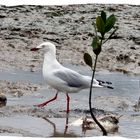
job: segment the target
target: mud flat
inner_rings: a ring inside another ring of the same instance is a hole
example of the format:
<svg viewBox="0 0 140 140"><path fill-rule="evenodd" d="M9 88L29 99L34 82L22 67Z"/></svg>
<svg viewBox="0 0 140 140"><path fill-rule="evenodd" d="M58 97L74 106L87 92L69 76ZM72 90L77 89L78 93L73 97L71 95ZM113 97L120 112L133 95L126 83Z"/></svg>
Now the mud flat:
<svg viewBox="0 0 140 140"><path fill-rule="evenodd" d="M17 136L43 137L85 137L101 135L101 133L98 129L94 129L83 131L82 126L69 126L66 129L66 98L65 94L59 94L58 99L54 102L43 108L39 108L34 106L35 105L45 101L53 97L55 93L55 90L46 86L43 81L40 77L40 73L23 71L14 71L14 74L10 72L0 72L0 78L5 79L0 81L0 86L1 92L5 94L7 98L7 105L0 108L0 135ZM122 116L119 120L119 129L115 131L109 133L109 135L116 135L128 137L139 138L139 119L140 115L139 96L139 76L133 75L125 75L121 73L97 72L96 77L98 79L112 81L114 89L103 89L105 88L98 89L94 89L94 95L92 101L93 110L94 114L98 117L109 115ZM88 90L84 90L80 92L75 94L70 94L71 101L70 104L71 111L68 120L69 124L82 117L86 116L90 117L88 103ZM74 67L70 65L71 69L79 69L81 73L90 74L86 66L76 66ZM35 82L35 76L39 80ZM135 135L131 134L135 133Z"/></svg>
<svg viewBox="0 0 140 140"><path fill-rule="evenodd" d="M140 6L128 5L102 5L92 4L90 5L81 5L59 6L11 6L13 7L0 6L0 45L1 43L0 52L0 69L18 68L19 69L35 71L39 69L42 62L42 58L40 53L33 53L29 51L31 48L36 46L44 41L50 41L56 44L58 49L57 56L60 62L67 62L73 64L81 65L85 65L83 61L83 53L90 49L90 45L92 40L93 32L92 22L100 11L103 10L107 11L108 15L113 13L117 16L119 29L114 37L108 42L104 44L103 51L99 58L98 65L97 64L98 70L106 69L109 70L127 72L138 74L140 73L140 27Z"/></svg>
<svg viewBox="0 0 140 140"><path fill-rule="evenodd" d="M139 131L140 104L139 101L140 93L139 95L140 63L140 6L124 5L105 5L89 4L87 5L52 6L32 6L34 5L14 6L8 7L1 5L0 8L0 64L0 92L5 94L7 98L7 103L5 107L0 108L0 135L9 135L39 137L80 137L101 135L100 130L90 130L83 134L81 127L69 127L66 134L65 121L66 123L65 104L65 94L60 94L57 101L44 108L37 108L32 106L52 97L55 91L45 85L41 73L42 64L43 60L43 56L41 52L37 53L30 52L30 49L38 45L44 41L52 41L57 47L57 58L62 64L79 72L85 74L90 75L91 73L90 69L84 64L83 57L84 52L90 51L90 45L92 40L93 32L92 22L101 10L105 10L108 14L113 13L117 16L119 29L113 38L103 46L103 51L100 56L97 65L97 71L96 78L102 80L111 81L113 84L114 90L106 89L94 89L93 106L94 107L93 111L97 116L110 114L121 115L119 126L119 130L108 135L117 135L136 138L140 138ZM88 90L85 90L79 93L71 95L71 112L69 118L69 123L84 115L89 115L88 106ZM128 74L117 73L119 72L127 73Z"/></svg>

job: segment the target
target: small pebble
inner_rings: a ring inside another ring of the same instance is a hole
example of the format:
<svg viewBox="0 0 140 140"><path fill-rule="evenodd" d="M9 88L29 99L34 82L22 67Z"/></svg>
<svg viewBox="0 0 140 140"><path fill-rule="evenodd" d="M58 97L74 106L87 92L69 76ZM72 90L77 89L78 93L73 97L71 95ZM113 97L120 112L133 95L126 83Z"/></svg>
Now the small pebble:
<svg viewBox="0 0 140 140"><path fill-rule="evenodd" d="M7 100L6 96L2 93L0 93L0 107L6 106Z"/></svg>
<svg viewBox="0 0 140 140"><path fill-rule="evenodd" d="M129 49L136 50L136 48L132 46L133 47L129 47L131 48Z"/></svg>

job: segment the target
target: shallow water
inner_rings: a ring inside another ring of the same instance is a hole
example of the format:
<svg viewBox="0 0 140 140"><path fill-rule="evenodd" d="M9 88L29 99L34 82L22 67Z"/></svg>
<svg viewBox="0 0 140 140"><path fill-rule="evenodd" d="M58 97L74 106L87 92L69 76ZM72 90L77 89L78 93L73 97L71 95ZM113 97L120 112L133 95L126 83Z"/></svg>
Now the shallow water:
<svg viewBox="0 0 140 140"><path fill-rule="evenodd" d="M40 109L36 109L33 105L43 102L45 100L52 98L55 94L55 90L46 88L29 95L24 95L21 97L15 97L9 94L7 96L8 99L7 106L0 109L1 113L0 126L1 135L31 136L34 137L77 137L94 136L101 135L100 131L95 129L82 132L81 126L76 127L72 126L68 127L67 132L65 129L66 118L65 117L65 112L62 111L66 109L66 101L65 94L59 94L58 99L44 108ZM128 75L116 72L101 71L103 72L97 72L96 79L107 81L111 81L114 89L101 88L93 89L93 94L92 99L93 107L107 111L110 111L119 115L123 115L120 119L118 132L109 135L117 135L134 138L140 138L140 114L139 110L135 111L133 105L137 102L140 95L140 76L132 75ZM44 82L42 75L40 71L35 73L16 70L11 70L9 71L0 71L0 80L17 81L29 82L39 84ZM76 94L70 94L71 102L70 106L72 110L69 117L69 122L71 122L84 115L85 115L84 110L88 110L88 90L84 90ZM87 67L79 66L74 66L68 65L68 67L72 68L86 75L91 75L91 71ZM45 115L44 113L47 117L45 121L42 117L37 117L40 115ZM82 113L74 111L79 109Z"/></svg>

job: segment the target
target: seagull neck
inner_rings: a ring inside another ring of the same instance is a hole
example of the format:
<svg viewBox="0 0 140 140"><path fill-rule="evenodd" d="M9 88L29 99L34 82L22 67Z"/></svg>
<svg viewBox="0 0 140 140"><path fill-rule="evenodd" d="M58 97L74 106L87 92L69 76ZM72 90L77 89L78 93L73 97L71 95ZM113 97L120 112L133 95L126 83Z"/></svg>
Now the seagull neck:
<svg viewBox="0 0 140 140"><path fill-rule="evenodd" d="M56 60L56 55L51 53L45 53L44 56L44 61L50 63Z"/></svg>

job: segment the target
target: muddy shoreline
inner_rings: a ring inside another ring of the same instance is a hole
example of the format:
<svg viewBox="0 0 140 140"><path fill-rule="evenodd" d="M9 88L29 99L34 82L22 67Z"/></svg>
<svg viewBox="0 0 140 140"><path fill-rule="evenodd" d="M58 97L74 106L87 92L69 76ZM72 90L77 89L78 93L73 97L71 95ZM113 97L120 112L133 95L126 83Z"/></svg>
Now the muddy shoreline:
<svg viewBox="0 0 140 140"><path fill-rule="evenodd" d="M122 72L129 73L140 74L140 27L139 29L140 23L140 6L130 5L109 5L91 4L86 5L81 5L59 6L27 6L29 5L21 6L14 6L8 7L4 6L0 6L0 21L0 45L1 43L0 52L0 69L20 69L30 71L36 71L41 68L43 59L42 54L30 52L30 48L34 47L45 41L50 41L54 43L57 47L57 56L60 62L62 63L66 62L71 64L80 65L85 65L83 59L83 55L86 51L90 51L90 45L92 40L93 32L93 28L91 24L97 15L101 10L105 10L108 14L108 15L114 13L117 17L118 21L117 22L119 29L113 38L103 46L103 51L99 57L97 66L97 70L121 71Z"/></svg>
<svg viewBox="0 0 140 140"><path fill-rule="evenodd" d="M34 105L52 97L55 91L51 88L46 87L41 74L43 59L42 52L36 53L31 52L30 49L45 41L52 41L57 47L57 59L64 65L86 75L90 75L91 73L90 69L86 66L83 60L83 56L85 52L91 53L90 45L92 40L93 32L92 22L101 10L105 10L109 15L113 13L117 16L119 29L113 38L103 46L103 51L99 57L97 65L97 78L104 80L113 82L114 90L106 89L94 89L93 106L96 108L92 109L97 116L109 114L120 115L124 116L120 118L119 131L108 135L119 135L129 137L139 138L139 115L140 108L139 103L139 89L138 85L140 72L140 6L130 5L114 5L88 4L86 5L52 6L36 6L32 5L14 6L6 6L0 5L0 88L0 92L6 95L8 104L0 109L0 116L1 120L0 135L7 135L39 137L85 137L97 135L101 135L100 131L94 130L89 131L83 135L80 127L69 127L67 135L64 135L65 121L66 117L65 108L65 94L61 94L57 102L44 108L37 108L32 105ZM70 95L72 99L71 105L70 122L84 115L89 115L88 106L88 98L88 90L75 94ZM121 72L129 74L124 76L122 73L113 73L118 71ZM130 129L126 132L129 124ZM133 135L134 132L136 132L136 136ZM42 119L45 117L46 120ZM134 130L135 127L137 131Z"/></svg>

